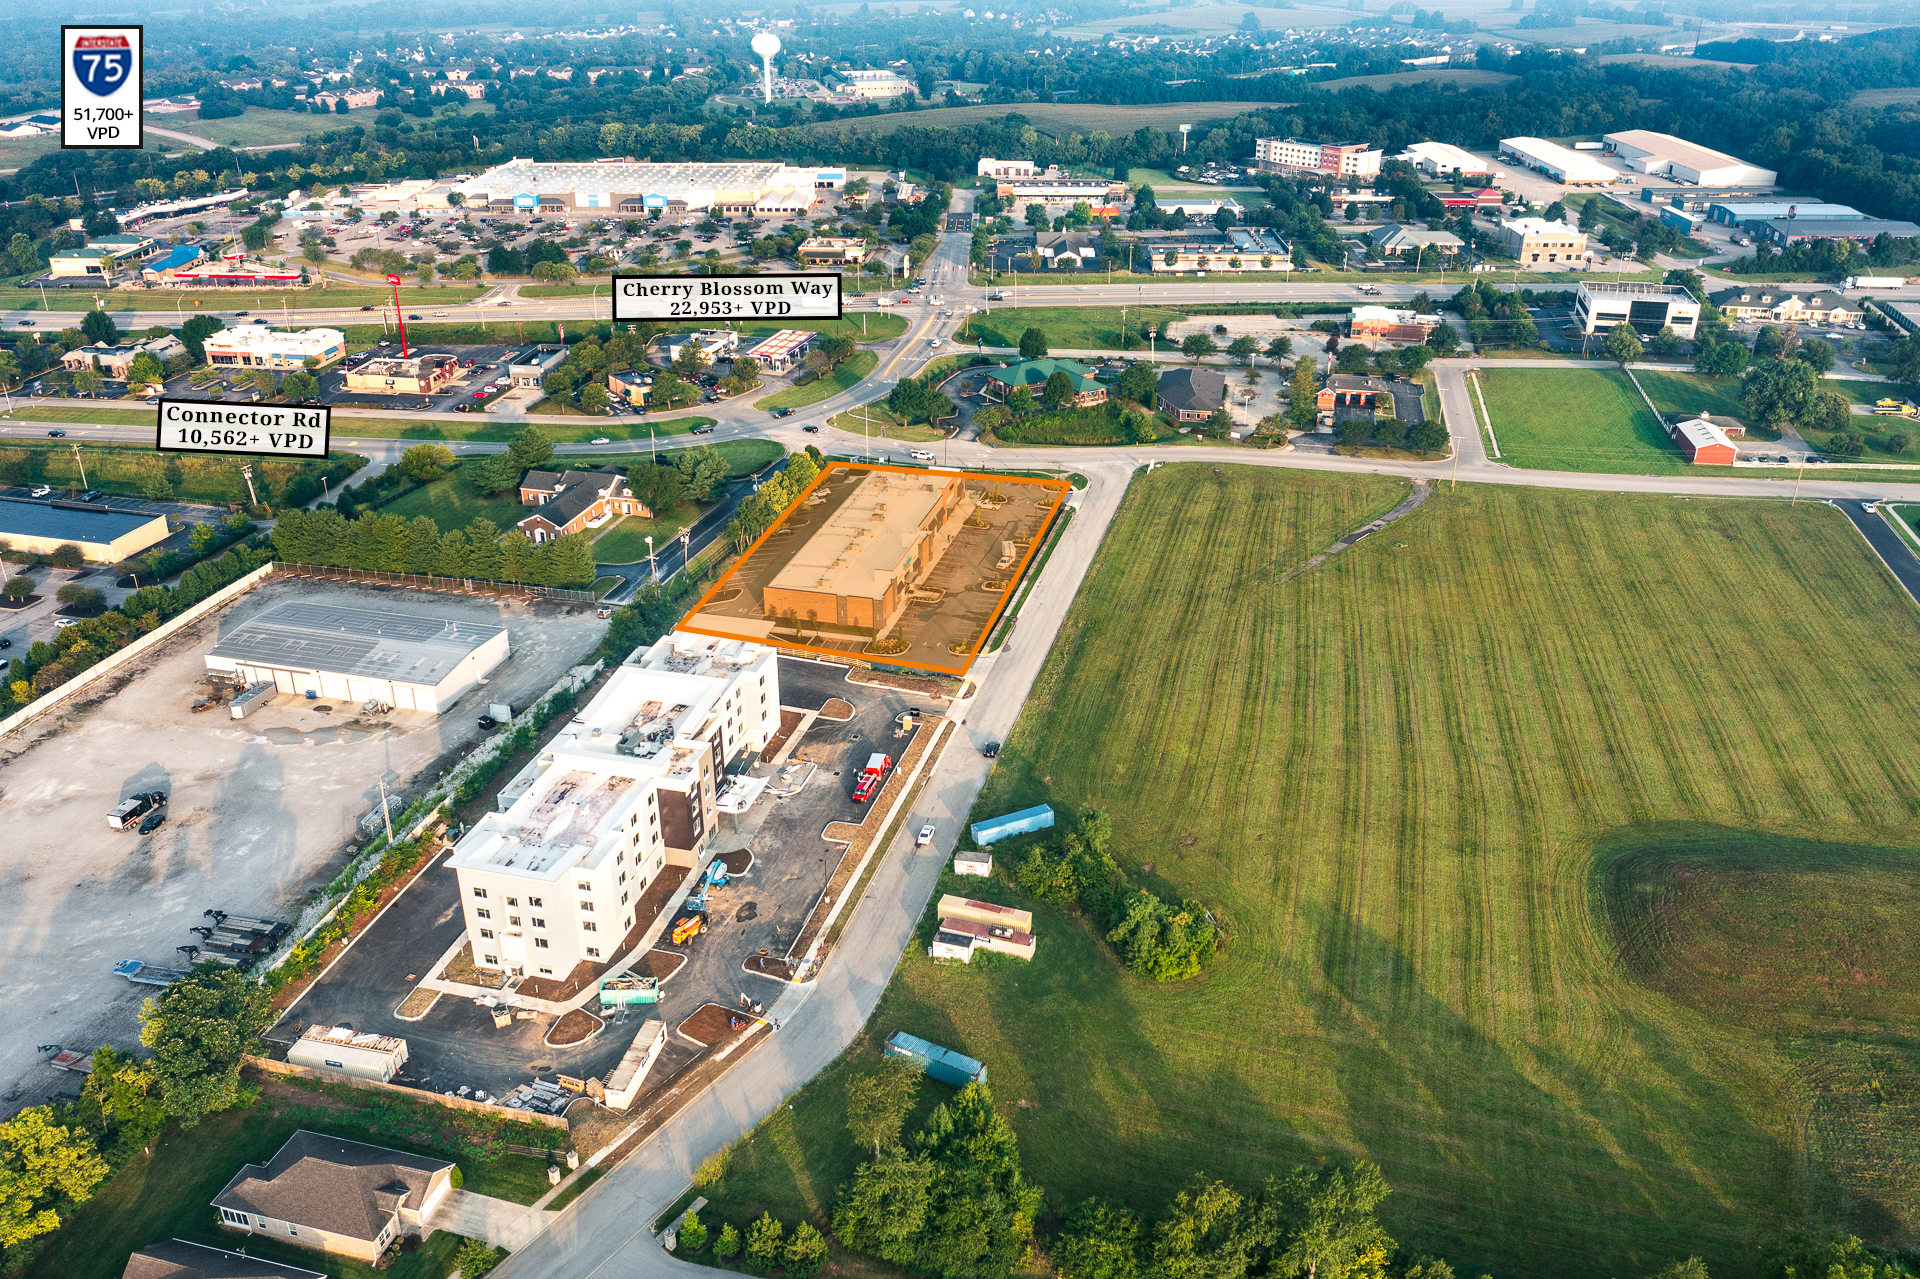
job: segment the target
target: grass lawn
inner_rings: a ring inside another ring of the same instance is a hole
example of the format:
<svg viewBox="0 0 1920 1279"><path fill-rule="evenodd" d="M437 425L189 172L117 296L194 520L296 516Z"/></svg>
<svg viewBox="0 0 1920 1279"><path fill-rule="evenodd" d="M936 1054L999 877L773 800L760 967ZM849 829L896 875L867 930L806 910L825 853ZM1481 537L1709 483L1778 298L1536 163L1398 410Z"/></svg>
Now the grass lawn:
<svg viewBox="0 0 1920 1279"><path fill-rule="evenodd" d="M954 336L957 342L972 344L976 335L989 346L1018 347L1021 336L1028 328L1040 328L1050 349L1065 350L1092 349L1121 349L1122 308L1116 307L1013 307L1002 305L990 314L974 313ZM1125 308L1126 329L1139 336L1144 326L1184 320L1188 312L1175 308L1150 306ZM1146 350L1148 342L1140 336L1134 349Z"/></svg>
<svg viewBox="0 0 1920 1279"><path fill-rule="evenodd" d="M1731 474L1731 468L1696 468L1685 460L1623 372L1615 368L1587 370L1537 369L1490 369L1483 374L1484 397L1503 460L1520 469L1642 474Z"/></svg>
<svg viewBox="0 0 1920 1279"><path fill-rule="evenodd" d="M219 299L219 305L197 308L208 314L228 314L241 308L268 315L280 312L283 303L292 310L388 304L392 302L391 289L336 285L282 290L229 291ZM29 311L82 312L93 309L96 292L83 289L46 290L44 300L40 289L0 288L0 309ZM426 287L402 285L401 308L443 308L470 303L486 285L452 282ZM138 288L121 288L99 293L108 312L128 312L160 309L175 300L172 295ZM436 340L411 329L410 334L417 342ZM185 308L182 314L193 314L195 308Z"/></svg>
<svg viewBox="0 0 1920 1279"><path fill-rule="evenodd" d="M977 805L978 815L1046 801L1065 814L1091 803L1111 812L1120 863L1160 891L1201 899L1224 924L1225 952L1200 978L1168 987L1130 977L1082 919L1038 907L1033 964L937 965L909 946L868 1033L907 1030L982 1059L1032 1176L1062 1208L1099 1193L1155 1215L1196 1171L1247 1186L1318 1156L1377 1160L1394 1189L1382 1219L1406 1251L1444 1255L1459 1273L1606 1279L1701 1255L1716 1274L1750 1274L1761 1243L1800 1223L1824 1155L1801 1147L1793 1066L1764 1027L1648 988L1611 943L1597 853L1621 842L1772 843L1782 862L1812 839L1846 862L1857 844L1908 848L1920 775L1920 684L1863 685L1830 657L1916 636L1914 608L1838 512L1810 506L1480 487L1438 493L1416 515L1281 589L1277 575L1399 500L1407 486L1382 478L1172 465L1135 480ZM757 1203L788 1219L822 1212L857 1157L844 1132L843 1062L766 1124L714 1203L726 1221ZM1892 965L1864 977L1881 989L1903 984Z"/></svg>
<svg viewBox="0 0 1920 1279"><path fill-rule="evenodd" d="M151 406L139 408L123 407L114 400L99 401L68 401L53 403L20 401L21 406L10 413L0 413L0 419L13 420L122 425L156 425L157 411ZM88 407L97 404L102 407Z"/></svg>
<svg viewBox="0 0 1920 1279"><path fill-rule="evenodd" d="M1661 413L1680 414L1708 413L1735 418L1744 422L1750 416L1740 396L1741 379L1736 376L1713 376L1695 373L1681 373L1635 369L1633 375Z"/></svg>
<svg viewBox="0 0 1920 1279"><path fill-rule="evenodd" d="M392 514L408 520L420 515L428 516L443 532L465 527L477 518L488 518L505 532L533 509L522 506L513 492L489 497L474 489L464 465L456 467L445 477L407 493L379 509L381 514Z"/></svg>
<svg viewBox="0 0 1920 1279"><path fill-rule="evenodd" d="M947 432L924 423L908 424L885 409L883 400L836 415L830 419L828 426L872 438L878 447L891 442L924 443L946 440Z"/></svg>
<svg viewBox="0 0 1920 1279"><path fill-rule="evenodd" d="M247 499L246 483L238 470L247 457L216 454L157 453L152 447L126 443L104 444L82 441L33 439L0 441L0 462L19 468L15 473L21 483L47 484L69 497L91 488L115 496L145 498L147 485L156 478L166 481L175 500L222 506ZM277 501L292 480L303 473L318 475L326 466L316 460L259 459L254 462L256 486L263 500ZM336 446L330 459L359 469L367 460ZM79 446L79 466L71 445Z"/></svg>
<svg viewBox="0 0 1920 1279"><path fill-rule="evenodd" d="M755 402L754 407L759 409L798 408L816 404L856 385L872 372L877 363L877 356L873 351L856 350L828 376L795 384Z"/></svg>
<svg viewBox="0 0 1920 1279"><path fill-rule="evenodd" d="M269 1097L251 1110L215 1113L188 1131L171 1125L155 1144L152 1157L136 1156L88 1202L73 1212L67 1224L21 1273L24 1279L119 1279L132 1250L175 1236L236 1249L244 1241L252 1251L347 1279L373 1279L380 1274L416 1279L442 1279L460 1239L449 1235L386 1272L294 1248L280 1254L274 1241L224 1234L215 1227L210 1201L245 1162L264 1162L299 1128L456 1160L461 1166L466 1190L530 1204L548 1189L544 1159L506 1154L488 1162L409 1140L404 1131L380 1130L387 1116L383 1109L341 1105L336 1099L321 1096L308 1103ZM390 1118L409 1125L438 1122L437 1107L394 1106Z"/></svg>
<svg viewBox="0 0 1920 1279"><path fill-rule="evenodd" d="M664 552L669 541L700 518L713 505L682 502L672 510L652 520L636 516L627 516L608 524L593 543L594 557L601 563L626 564L644 561L648 553L645 537L652 535L656 554Z"/></svg>
<svg viewBox="0 0 1920 1279"><path fill-rule="evenodd" d="M524 430L528 423L479 414L446 414L426 421L395 418L363 418L337 413L333 424L336 444L344 437L361 436L383 438L505 442ZM550 439L560 443L584 443L596 438L635 440L662 439L687 434L693 427L713 424L714 419L696 415L655 419L628 415L616 418L573 415L547 417L537 423Z"/></svg>
<svg viewBox="0 0 1920 1279"><path fill-rule="evenodd" d="M181 116L149 118L149 125L208 139L223 145L242 147L297 143L308 136L351 127L351 123L337 115L276 110L247 106L241 116L207 120Z"/></svg>

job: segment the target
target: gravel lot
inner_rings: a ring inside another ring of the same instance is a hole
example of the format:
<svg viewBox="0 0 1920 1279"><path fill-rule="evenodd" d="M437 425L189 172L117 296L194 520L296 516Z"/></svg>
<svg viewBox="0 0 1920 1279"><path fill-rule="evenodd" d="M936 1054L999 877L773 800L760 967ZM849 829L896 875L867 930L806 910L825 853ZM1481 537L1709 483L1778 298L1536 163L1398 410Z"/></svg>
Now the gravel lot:
<svg viewBox="0 0 1920 1279"><path fill-rule="evenodd" d="M484 702L508 700L518 711L592 650L605 630L590 608L537 605L293 579L273 579L102 683L94 699L0 743L0 893L14 905L0 926L16 1029L0 1043L0 1115L77 1087L79 1078L45 1069L36 1045L57 1043L86 1051L106 1042L123 1049L137 1044L139 1000L152 989L132 986L109 971L116 961L133 957L170 967L206 908L291 919L303 895L335 874L361 817L374 810L379 777L409 796L480 738L476 718ZM444 616L495 619L508 627L511 654L486 687L471 691L444 716L398 711L383 721L361 721L357 706L279 697L241 722L219 710L190 713L207 648L242 619L294 595ZM150 837L110 830L104 817L123 797L157 787L170 792L169 820Z"/></svg>

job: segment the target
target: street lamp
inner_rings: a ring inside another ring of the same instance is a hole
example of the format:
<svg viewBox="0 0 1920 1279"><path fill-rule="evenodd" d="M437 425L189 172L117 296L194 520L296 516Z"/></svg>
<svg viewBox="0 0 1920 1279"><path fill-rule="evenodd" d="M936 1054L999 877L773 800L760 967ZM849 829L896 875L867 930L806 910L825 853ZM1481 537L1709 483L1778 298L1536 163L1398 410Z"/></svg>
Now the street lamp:
<svg viewBox="0 0 1920 1279"><path fill-rule="evenodd" d="M655 539L648 534L644 539L648 548L648 555L650 579L656 582L658 581L653 544Z"/></svg>

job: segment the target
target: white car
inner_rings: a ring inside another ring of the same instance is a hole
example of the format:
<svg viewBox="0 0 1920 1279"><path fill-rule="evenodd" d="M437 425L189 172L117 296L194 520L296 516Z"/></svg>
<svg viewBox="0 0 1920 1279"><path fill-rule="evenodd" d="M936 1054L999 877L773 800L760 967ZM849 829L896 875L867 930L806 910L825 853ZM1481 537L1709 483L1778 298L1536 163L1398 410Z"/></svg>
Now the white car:
<svg viewBox="0 0 1920 1279"><path fill-rule="evenodd" d="M69 618L58 618L55 622L56 629L64 629L71 626L76 625L79 619Z"/></svg>
<svg viewBox="0 0 1920 1279"><path fill-rule="evenodd" d="M610 439L606 437L596 437L589 442L593 445L606 445L611 443Z"/></svg>
<svg viewBox="0 0 1920 1279"><path fill-rule="evenodd" d="M935 460L935 454L927 450L914 449L909 451L909 455L913 460L931 463Z"/></svg>
<svg viewBox="0 0 1920 1279"><path fill-rule="evenodd" d="M42 485L32 490L31 496L35 498L41 498L52 494L54 490L50 486Z"/></svg>
<svg viewBox="0 0 1920 1279"><path fill-rule="evenodd" d="M921 828L916 839L916 846L925 846L932 843L936 827L932 824L927 824Z"/></svg>
<svg viewBox="0 0 1920 1279"><path fill-rule="evenodd" d="M941 340L936 337L928 339L928 344L930 348L938 348L941 344Z"/></svg>
<svg viewBox="0 0 1920 1279"><path fill-rule="evenodd" d="M443 311L437 311L433 313L436 318L445 318L448 314Z"/></svg>

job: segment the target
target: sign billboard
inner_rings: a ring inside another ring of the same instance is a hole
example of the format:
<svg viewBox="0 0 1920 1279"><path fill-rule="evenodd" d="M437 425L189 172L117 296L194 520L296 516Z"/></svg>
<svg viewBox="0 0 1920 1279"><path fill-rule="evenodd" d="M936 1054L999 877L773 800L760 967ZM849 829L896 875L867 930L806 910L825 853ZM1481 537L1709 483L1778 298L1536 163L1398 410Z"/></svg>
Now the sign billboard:
<svg viewBox="0 0 1920 1279"><path fill-rule="evenodd" d="M144 71L141 26L61 26L62 109L61 146L70 149L139 149L143 144L142 92Z"/></svg>
<svg viewBox="0 0 1920 1279"><path fill-rule="evenodd" d="M245 404L162 398L158 402L159 419L156 446L158 451L306 458L325 458L329 452L331 407L325 406Z"/></svg>
<svg viewBox="0 0 1920 1279"><path fill-rule="evenodd" d="M836 272L796 272L743 275L615 275L612 299L613 321L672 320L716 321L766 319L841 318L842 312L841 276Z"/></svg>

